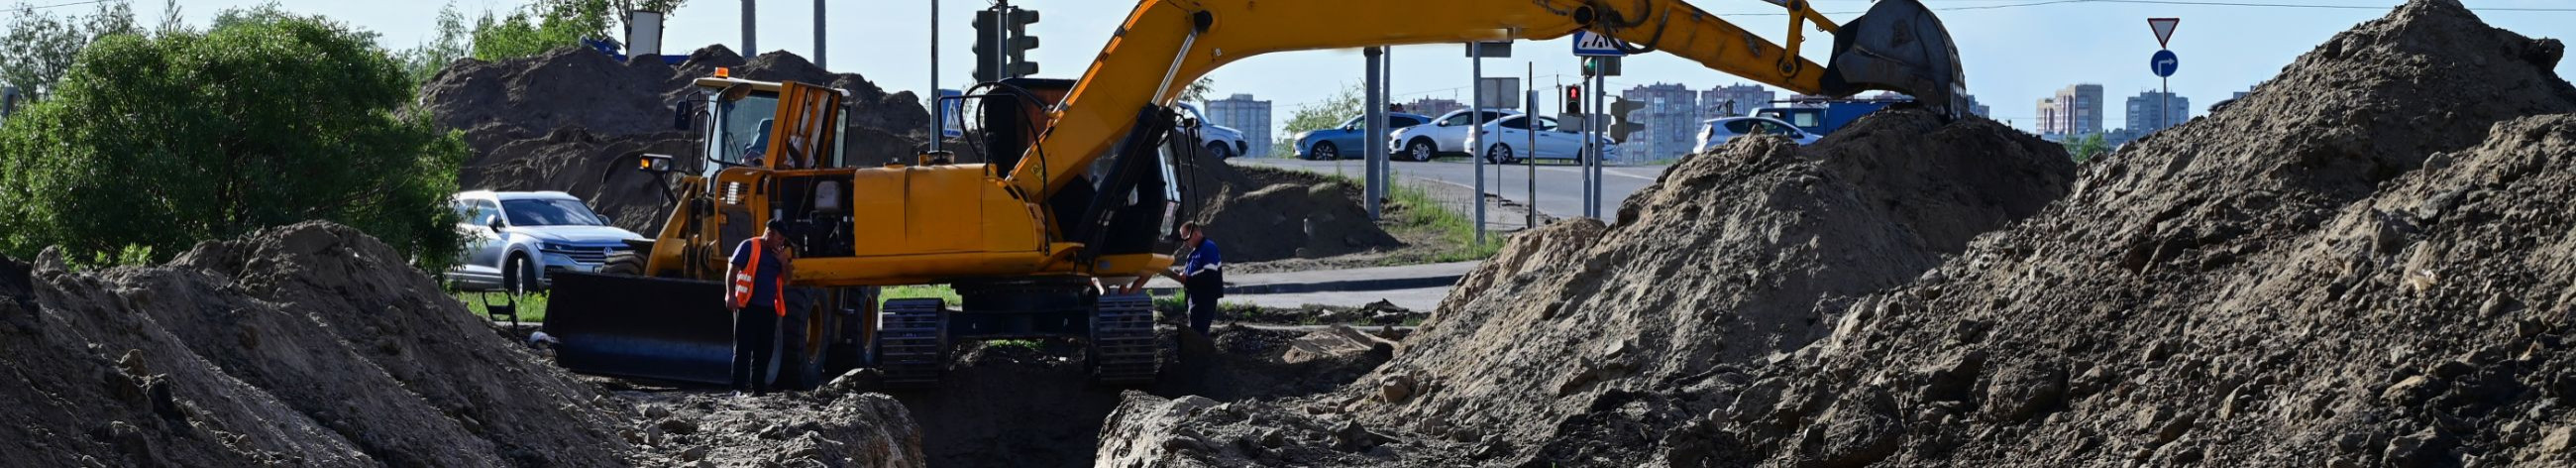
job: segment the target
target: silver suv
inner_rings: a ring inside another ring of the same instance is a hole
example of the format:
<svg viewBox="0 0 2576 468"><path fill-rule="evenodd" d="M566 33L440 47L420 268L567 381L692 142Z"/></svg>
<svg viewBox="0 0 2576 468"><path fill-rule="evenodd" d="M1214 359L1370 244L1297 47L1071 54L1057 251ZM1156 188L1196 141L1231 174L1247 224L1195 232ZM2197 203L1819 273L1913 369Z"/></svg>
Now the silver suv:
<svg viewBox="0 0 2576 468"><path fill-rule="evenodd" d="M645 239L636 233L612 226L608 219L596 214L579 199L563 192L511 192L469 191L452 196L451 206L462 216L457 228L468 239L458 264L444 274L452 286L462 290L502 290L522 292L541 290L549 284L548 276L557 271L596 272L611 253L633 249L626 241Z"/></svg>

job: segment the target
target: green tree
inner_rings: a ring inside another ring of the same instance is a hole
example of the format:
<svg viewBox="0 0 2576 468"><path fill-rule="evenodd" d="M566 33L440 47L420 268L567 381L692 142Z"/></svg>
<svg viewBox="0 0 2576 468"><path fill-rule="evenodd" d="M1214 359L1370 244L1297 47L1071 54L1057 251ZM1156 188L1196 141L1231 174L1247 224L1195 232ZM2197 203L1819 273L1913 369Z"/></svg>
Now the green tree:
<svg viewBox="0 0 2576 468"><path fill-rule="evenodd" d="M1207 102L1206 96L1212 92L1213 79L1202 77L1185 88L1179 100L1185 102L1197 103L1203 105Z"/></svg>
<svg viewBox="0 0 2576 468"><path fill-rule="evenodd" d="M89 16L59 17L22 2L12 9L6 34L0 34L0 81L19 87L29 98L42 99L49 96L82 50L98 40L110 35L142 33L129 4L121 0L102 3Z"/></svg>
<svg viewBox="0 0 2576 468"><path fill-rule="evenodd" d="M470 56L472 49L473 30L467 26L465 15L451 2L442 8L436 19L437 35L429 41L396 55L402 61L407 72L415 83L424 83L453 61Z"/></svg>
<svg viewBox="0 0 2576 468"><path fill-rule="evenodd" d="M2103 134L2095 133L2072 139L2065 147L2068 151L2071 159L2077 163L2082 164L2098 157L2109 150L2109 146Z"/></svg>
<svg viewBox="0 0 2576 468"><path fill-rule="evenodd" d="M436 272L452 262L461 242L444 199L456 189L456 170L468 153L459 136L434 130L424 113L396 113L414 94L403 68L366 33L321 19L273 12L233 11L207 32L183 31L151 37L116 35L100 40L79 55L53 95L0 125L0 251L24 258L51 244L64 247L68 258L128 259L137 255L164 258L202 240L233 237L262 228L315 219L330 220L358 228L409 254L421 268Z"/></svg>
<svg viewBox="0 0 2576 468"><path fill-rule="evenodd" d="M1336 94L1323 100L1304 104L1295 109L1285 123L1286 134L1293 134L1306 131L1339 127L1343 123L1364 113L1363 89L1357 85L1347 86Z"/></svg>

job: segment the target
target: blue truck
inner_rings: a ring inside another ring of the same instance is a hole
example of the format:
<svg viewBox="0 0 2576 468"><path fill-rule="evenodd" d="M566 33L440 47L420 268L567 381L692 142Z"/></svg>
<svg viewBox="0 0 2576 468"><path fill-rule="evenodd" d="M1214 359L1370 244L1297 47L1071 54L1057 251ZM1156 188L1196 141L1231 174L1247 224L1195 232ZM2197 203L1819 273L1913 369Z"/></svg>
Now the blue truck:
<svg viewBox="0 0 2576 468"><path fill-rule="evenodd" d="M1754 116L1770 118L1785 122L1810 134L1821 136L1828 135L1861 117L1893 105L1913 102L1907 99L1869 99L1865 100L1811 100L1789 101L1794 105L1783 107L1769 107L1758 109L1754 112Z"/></svg>

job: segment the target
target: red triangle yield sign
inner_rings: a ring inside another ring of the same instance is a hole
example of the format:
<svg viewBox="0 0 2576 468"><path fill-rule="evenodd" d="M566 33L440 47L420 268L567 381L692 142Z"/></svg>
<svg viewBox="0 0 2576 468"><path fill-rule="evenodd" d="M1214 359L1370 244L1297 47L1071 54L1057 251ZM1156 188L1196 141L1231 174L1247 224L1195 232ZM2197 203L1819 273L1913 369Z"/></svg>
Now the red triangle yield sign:
<svg viewBox="0 0 2576 468"><path fill-rule="evenodd" d="M2179 22L2179 18L2149 18L2148 21L2159 42L2160 48L2166 47L2173 32Z"/></svg>

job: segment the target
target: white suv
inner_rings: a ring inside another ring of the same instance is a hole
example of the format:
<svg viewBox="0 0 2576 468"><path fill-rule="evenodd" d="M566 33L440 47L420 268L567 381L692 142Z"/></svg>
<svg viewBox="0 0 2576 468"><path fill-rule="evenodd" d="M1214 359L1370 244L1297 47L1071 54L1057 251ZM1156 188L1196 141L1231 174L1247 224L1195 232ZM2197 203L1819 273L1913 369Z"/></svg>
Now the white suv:
<svg viewBox="0 0 2576 468"><path fill-rule="evenodd" d="M1438 156L1449 154L1470 154L1466 140L1477 119L1475 113L1463 109L1444 114L1427 124L1403 128L1392 133L1389 140L1391 159L1406 159L1414 161L1429 161ZM1488 109L1481 112L1481 121L1489 125L1505 117L1521 115L1519 112L1500 109Z"/></svg>
<svg viewBox="0 0 2576 468"><path fill-rule="evenodd" d="M1199 122L1199 134L1201 138L1201 145L1212 154L1221 159L1244 155L1249 150L1248 141L1240 130L1229 127L1218 125L1213 121L1206 119L1196 106L1186 103L1179 103L1179 107L1185 110L1186 116Z"/></svg>
<svg viewBox="0 0 2576 468"><path fill-rule="evenodd" d="M457 228L468 240L457 264L443 275L456 288L466 290L501 290L525 292L543 289L552 273L557 271L596 272L611 253L634 249L625 241L645 239L640 235L611 225L609 220L592 212L581 200L563 192L513 192L469 191L452 196L451 205L461 217Z"/></svg>
<svg viewBox="0 0 2576 468"><path fill-rule="evenodd" d="M1741 136L1756 135L1771 135L1787 137L1800 145L1809 145L1821 138L1782 121L1763 117L1729 117L1703 121L1693 153L1707 153Z"/></svg>

